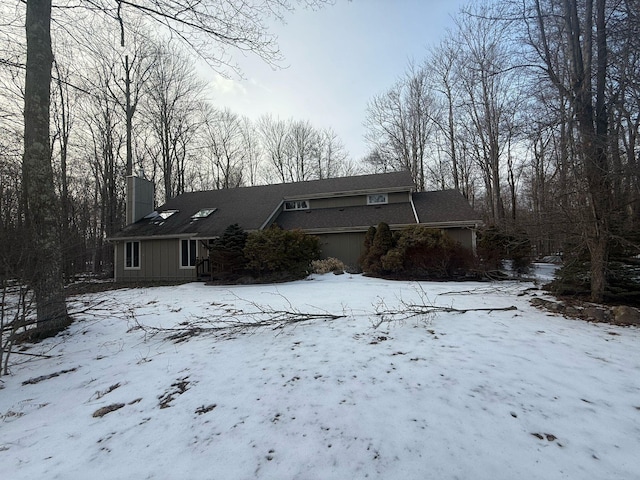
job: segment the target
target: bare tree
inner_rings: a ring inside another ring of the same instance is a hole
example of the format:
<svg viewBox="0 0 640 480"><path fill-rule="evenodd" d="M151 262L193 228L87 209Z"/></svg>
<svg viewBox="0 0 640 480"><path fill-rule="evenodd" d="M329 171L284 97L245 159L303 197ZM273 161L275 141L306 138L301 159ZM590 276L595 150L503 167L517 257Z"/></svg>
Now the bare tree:
<svg viewBox="0 0 640 480"><path fill-rule="evenodd" d="M575 121L578 137L578 156L586 193L584 200L588 208L583 211L582 231L590 254L591 266L591 296L594 301L601 301L606 287L606 273L611 233L609 222L613 211L612 201L609 120L607 91L606 87L609 73L609 59L607 19L612 12L607 10L607 0L588 0L581 2L574 0L554 1L535 0L528 5L532 14L536 24L529 24L531 38L536 40L531 45L540 58L545 76L570 100L572 117ZM554 41L561 42L567 55L566 72L559 70L555 52L551 46Z"/></svg>
<svg viewBox="0 0 640 480"><path fill-rule="evenodd" d="M259 170L262 154L258 129L255 124L248 117L244 116L240 120L240 127L243 145L243 149L245 156L243 166L243 170L246 172L244 176L244 182L251 187L259 184Z"/></svg>
<svg viewBox="0 0 640 480"><path fill-rule="evenodd" d="M205 124L207 151L211 156L212 178L215 189L224 189L236 187L242 185L246 153L241 120L239 116L228 109L212 110L205 120Z"/></svg>
<svg viewBox="0 0 640 480"><path fill-rule="evenodd" d="M393 167L389 163L389 158L377 148L373 148L361 161L366 165L366 169L374 173L385 173L393 171Z"/></svg>
<svg viewBox="0 0 640 480"><path fill-rule="evenodd" d="M96 219L95 240L94 247L98 256L93 264L103 262L111 263L111 255L105 250L106 246L105 239L119 229L124 222L123 198L122 194L125 163L124 157L125 141L124 120L116 103L108 92L108 88L103 87L95 96L91 97L91 102L87 102L85 120L86 124L85 143L85 159L92 174L93 182L94 199L98 215ZM108 75L95 77L99 84L112 82Z"/></svg>
<svg viewBox="0 0 640 480"><path fill-rule="evenodd" d="M193 64L187 56L176 48L166 44L160 46L155 56L156 61L150 71L150 75L145 95L147 121L155 138L154 156L161 174L165 201L185 191L186 161L188 157L189 142L200 125L200 119L197 114L204 86L203 82L197 78Z"/></svg>
<svg viewBox="0 0 640 480"><path fill-rule="evenodd" d="M344 145L337 134L332 128L327 128L318 133L317 162L315 176L319 179L337 177L351 174L351 166L348 161L349 157Z"/></svg>
<svg viewBox="0 0 640 480"><path fill-rule="evenodd" d="M26 0L26 43L27 49L25 85L23 183L26 218L30 231L29 238L33 247L32 272L31 282L36 296L39 329L56 332L69 323L63 288L61 246L56 224L59 213L59 203L55 191L50 151L49 124L51 71L53 59L51 36L52 0ZM130 23L135 21L135 14L143 14L150 21L194 48L214 66L234 69L229 51L238 50L255 53L269 63L276 64L280 57L275 38L268 32L267 19L291 7L288 2L281 0L266 0L256 3L243 0L204 0L186 5L166 0L152 2L132 0L96 0L79 6L108 20L114 19L121 31L127 30ZM60 15L77 15L78 9L59 9ZM316 5L325 3L321 0L305 2ZM168 185L168 194L173 193L173 185ZM72 29L72 22L68 22L65 27ZM208 48L212 43L217 48Z"/></svg>
<svg viewBox="0 0 640 480"><path fill-rule="evenodd" d="M446 116L443 121L440 117L435 117L434 122L446 141L445 151L450 160L454 188L468 195L467 190L462 188L462 178L460 162L465 160L460 158L457 145L458 127L456 120L456 114L459 107L456 102L458 96L458 81L457 70L460 66L458 60L458 49L451 38L445 38L438 46L432 49L426 63L426 67L432 72L433 82L433 88L440 94Z"/></svg>
<svg viewBox="0 0 640 480"><path fill-rule="evenodd" d="M610 137L612 137L611 160L611 170L613 194L617 204L616 209L615 230L620 234L631 238L640 225L640 161L640 102L640 39L636 33L640 27L640 2L636 0L627 0L619 4L615 15L609 16L608 25L609 37L607 46L609 50L609 64L607 88L608 97L614 100L609 106L610 120Z"/></svg>
<svg viewBox="0 0 640 480"><path fill-rule="evenodd" d="M78 101L77 94L69 85L71 77L71 73L67 64L55 61L53 65L55 74L54 79L54 88L52 94L52 111L53 129L51 137L54 167L57 162L58 183L61 206L60 224L61 234L68 242L62 253L63 257L63 274L68 279L74 273L73 260L75 249L71 242L72 234L70 227L72 220L72 203L70 189L70 141L75 120Z"/></svg>
<svg viewBox="0 0 640 480"><path fill-rule="evenodd" d="M113 59L110 69L112 80L106 84L109 92L123 112L125 117L126 145L126 176L133 175L134 154L133 139L134 126L133 120L151 74L152 68L156 61L158 52L151 40L153 36L139 19L137 23L131 24L125 35L124 28L121 32L120 45L125 51L124 55L115 47L113 38L103 40L101 51L95 53L102 56L104 49L109 50L116 55L110 55Z"/></svg>
<svg viewBox="0 0 640 480"><path fill-rule="evenodd" d="M267 114L261 117L258 122L258 128L261 138L261 142L267 164L265 168L274 171L275 174L283 183L289 181L288 173L289 147L290 149L289 130L286 120L276 119Z"/></svg>
<svg viewBox="0 0 640 480"><path fill-rule="evenodd" d="M29 264L29 282L34 290L37 307L38 329L44 334L56 332L68 325L70 320L66 307L62 274L62 250L58 227L59 209L59 200L55 192L49 136L50 114L50 86L53 57L50 32L51 14L51 0L28 0L26 11L26 31L27 53L25 85L24 130L24 153L22 169L24 204L29 237L34 253Z"/></svg>
<svg viewBox="0 0 640 480"><path fill-rule="evenodd" d="M456 60L461 63L458 69L464 99L465 124L468 138L471 142L469 152L473 154L482 172L489 210L489 217L492 223L504 224L506 216L502 191L503 168L506 163L507 149L514 139L521 95L517 71L513 69L514 52L510 50L508 39L510 22L503 20L502 10L487 3L480 3L459 18L457 25L459 55Z"/></svg>
<svg viewBox="0 0 640 480"><path fill-rule="evenodd" d="M426 182L425 165L428 155L429 139L433 125L433 118L435 114L435 102L431 92L427 70L410 65L406 73L389 91L375 97L368 104L365 124L367 128L366 139L370 146L382 157L387 157L383 162L396 170L406 169L410 171L419 190L424 190Z"/></svg>
<svg viewBox="0 0 640 480"><path fill-rule="evenodd" d="M314 172L314 167L319 156L318 146L319 136L317 130L313 127L309 121L296 120L289 122L289 158L287 164L287 181L295 182L309 180L315 177Z"/></svg>

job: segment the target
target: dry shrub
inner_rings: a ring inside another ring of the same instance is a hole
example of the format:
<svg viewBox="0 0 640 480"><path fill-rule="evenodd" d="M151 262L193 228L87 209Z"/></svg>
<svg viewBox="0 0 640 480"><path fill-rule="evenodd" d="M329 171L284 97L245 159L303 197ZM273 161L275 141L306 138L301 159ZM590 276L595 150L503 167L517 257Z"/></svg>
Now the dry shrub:
<svg viewBox="0 0 640 480"><path fill-rule="evenodd" d="M343 273L346 268L345 264L341 260L331 257L325 259L319 260L315 260L311 262L312 270L314 273L321 274L325 274L330 272L337 273Z"/></svg>

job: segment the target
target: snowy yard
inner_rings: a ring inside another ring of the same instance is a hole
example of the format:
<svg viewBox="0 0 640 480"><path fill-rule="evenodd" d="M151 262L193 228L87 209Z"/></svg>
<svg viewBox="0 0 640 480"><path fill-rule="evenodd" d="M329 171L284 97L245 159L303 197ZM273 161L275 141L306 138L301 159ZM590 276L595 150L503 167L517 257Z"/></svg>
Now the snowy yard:
<svg viewBox="0 0 640 480"><path fill-rule="evenodd" d="M582 322L547 314L528 305L533 295L545 295L530 283L435 283L393 282L353 275L326 275L288 284L227 287L193 285L119 290L81 298L108 298L111 315L84 315L63 335L30 347L27 353L51 355L51 359L19 355L0 392L0 472L5 479L337 479L515 479L519 478L628 480L640 478L640 329ZM222 312L254 310L256 305L346 316L335 320L317 320L282 329L261 329L222 335L202 334L178 342L137 328L136 321L146 326L174 327L200 317L213 318ZM434 304L460 309L517 307L509 311L451 313L380 324L376 311L393 310L427 299Z"/></svg>

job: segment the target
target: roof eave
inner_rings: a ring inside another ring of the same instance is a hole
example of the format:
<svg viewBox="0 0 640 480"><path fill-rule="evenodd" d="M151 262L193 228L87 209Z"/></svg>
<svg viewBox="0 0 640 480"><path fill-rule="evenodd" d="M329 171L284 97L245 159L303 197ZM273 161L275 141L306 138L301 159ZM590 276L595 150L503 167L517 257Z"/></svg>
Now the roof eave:
<svg viewBox="0 0 640 480"><path fill-rule="evenodd" d="M444 221L446 222L422 222L418 224L421 226L440 228L462 227L471 228L477 228L484 223L482 220L475 219L477 220Z"/></svg>
<svg viewBox="0 0 640 480"><path fill-rule="evenodd" d="M403 186L383 187L341 191L333 192L325 192L310 194L288 195L283 197L285 201L292 200L313 199L332 198L363 195L377 193L387 193L404 192L411 193L414 189L414 185L405 185Z"/></svg>
<svg viewBox="0 0 640 480"><path fill-rule="evenodd" d="M180 234L173 234L151 235L130 235L118 237L109 237L105 239L110 242L129 241L154 240L178 239L185 238L192 238L198 235L197 234L191 233L184 233Z"/></svg>
<svg viewBox="0 0 640 480"><path fill-rule="evenodd" d="M478 226L482 224L482 220L472 220L468 221L459 221L439 222L399 224L390 224L389 227L392 230L399 230L407 227L416 226L420 226L436 228L478 228ZM339 227L309 228L300 229L306 233L313 235L339 233L353 233L366 232L370 227L370 225L359 225L361 226Z"/></svg>

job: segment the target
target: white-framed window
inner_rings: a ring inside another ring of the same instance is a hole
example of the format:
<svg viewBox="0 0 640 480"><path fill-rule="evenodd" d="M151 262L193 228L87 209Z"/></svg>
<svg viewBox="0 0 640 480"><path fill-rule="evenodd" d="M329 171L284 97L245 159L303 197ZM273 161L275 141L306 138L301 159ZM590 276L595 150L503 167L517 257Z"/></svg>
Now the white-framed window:
<svg viewBox="0 0 640 480"><path fill-rule="evenodd" d="M376 194L371 194L367 195L367 203L368 205L372 205L387 204L388 202L388 194L384 193L380 193Z"/></svg>
<svg viewBox="0 0 640 480"><path fill-rule="evenodd" d="M140 269L140 241L125 241L124 268L127 269Z"/></svg>
<svg viewBox="0 0 640 480"><path fill-rule="evenodd" d="M197 243L195 239L181 239L180 242L180 268L195 268L196 264L197 253Z"/></svg>
<svg viewBox="0 0 640 480"><path fill-rule="evenodd" d="M309 209L309 202L306 200L300 200L296 201L285 201L284 204L284 210L286 211L297 210L305 210Z"/></svg>

